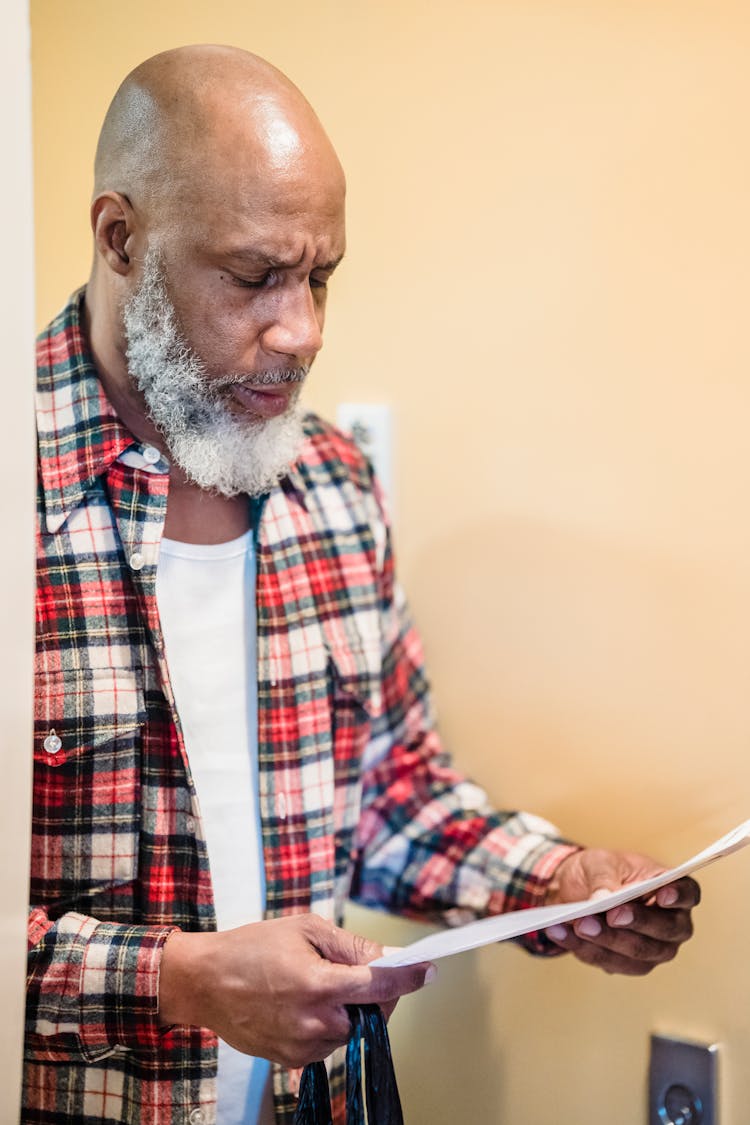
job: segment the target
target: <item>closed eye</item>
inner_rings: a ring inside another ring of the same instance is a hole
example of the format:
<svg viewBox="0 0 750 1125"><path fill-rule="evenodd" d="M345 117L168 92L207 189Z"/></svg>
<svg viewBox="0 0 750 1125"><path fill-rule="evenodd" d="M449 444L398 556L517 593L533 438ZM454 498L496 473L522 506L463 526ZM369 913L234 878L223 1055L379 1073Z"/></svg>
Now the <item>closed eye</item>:
<svg viewBox="0 0 750 1125"><path fill-rule="evenodd" d="M256 290L270 288L279 282L281 275L280 270L270 269L257 277L248 277L226 271L224 275L229 279L230 283L241 288ZM311 289L326 289L332 272L331 269L324 272L310 274L308 282Z"/></svg>
<svg viewBox="0 0 750 1125"><path fill-rule="evenodd" d="M278 279L278 273L274 270L270 270L265 272L257 278L248 278L233 274L226 275L230 278L231 283L242 288L255 289L262 289L271 287Z"/></svg>

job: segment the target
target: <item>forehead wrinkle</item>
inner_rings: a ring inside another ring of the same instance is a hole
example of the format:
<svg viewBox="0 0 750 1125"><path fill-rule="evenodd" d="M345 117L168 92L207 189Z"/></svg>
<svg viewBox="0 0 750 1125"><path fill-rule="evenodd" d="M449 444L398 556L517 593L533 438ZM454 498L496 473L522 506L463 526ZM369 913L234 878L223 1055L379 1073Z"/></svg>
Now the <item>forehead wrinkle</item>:
<svg viewBox="0 0 750 1125"><path fill-rule="evenodd" d="M289 258L283 256L274 251L266 250L261 245L257 247L240 247L225 251L226 256L253 265L261 265L273 268L292 269L299 267L303 262L306 256L305 248L297 259ZM344 256L343 252L334 258L314 266L314 268L330 271L334 270L341 261Z"/></svg>

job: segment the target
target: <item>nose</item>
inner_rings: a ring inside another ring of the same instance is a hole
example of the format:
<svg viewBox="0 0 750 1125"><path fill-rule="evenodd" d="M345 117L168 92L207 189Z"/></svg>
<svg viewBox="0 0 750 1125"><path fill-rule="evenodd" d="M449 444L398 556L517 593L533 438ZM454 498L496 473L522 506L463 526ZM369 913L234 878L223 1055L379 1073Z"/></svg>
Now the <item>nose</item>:
<svg viewBox="0 0 750 1125"><path fill-rule="evenodd" d="M313 291L307 281L291 286L286 286L279 293L279 299L271 321L262 333L262 344L266 351L311 361L323 345L322 332L324 316L322 303L316 302L315 295L319 290Z"/></svg>

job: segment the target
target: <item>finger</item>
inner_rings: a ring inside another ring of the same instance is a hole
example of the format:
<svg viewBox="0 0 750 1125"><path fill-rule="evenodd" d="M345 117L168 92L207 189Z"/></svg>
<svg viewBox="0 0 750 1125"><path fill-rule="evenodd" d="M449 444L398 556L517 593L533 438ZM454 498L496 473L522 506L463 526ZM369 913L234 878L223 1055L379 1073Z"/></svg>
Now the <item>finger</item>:
<svg viewBox="0 0 750 1125"><path fill-rule="evenodd" d="M650 933L635 926L622 928L608 926L602 917L593 917L582 919L574 923L572 928L577 938L588 941L617 956L653 965L670 961L675 957L681 943L692 935L692 925L688 912L680 912L683 917L682 922L671 912L663 912L654 907L651 914L655 917L659 913L662 917L662 925L653 924Z"/></svg>
<svg viewBox="0 0 750 1125"><path fill-rule="evenodd" d="M656 903L661 907L666 909L685 908L689 909L699 904L701 899L701 891L700 886L693 878L685 877L659 889L655 894Z"/></svg>
<svg viewBox="0 0 750 1125"><path fill-rule="evenodd" d="M629 903L606 912L606 924L612 929L629 929L659 941L681 943L692 937L693 925L690 910L671 908L664 909L658 906L647 906L637 903Z"/></svg>
<svg viewBox="0 0 750 1125"><path fill-rule="evenodd" d="M351 1030L349 1015L344 1005L329 1004L318 1008L313 1012L300 1018L296 1028L296 1038L303 1042L334 1042L336 1046L347 1041Z"/></svg>
<svg viewBox="0 0 750 1125"><path fill-rule="evenodd" d="M313 1055L307 1062L325 1061L334 1051L347 1044L351 1030L351 1024L343 1038L337 1038L333 1040L322 1040L316 1047ZM307 1063L300 1063L299 1066L307 1065Z"/></svg>
<svg viewBox="0 0 750 1125"><path fill-rule="evenodd" d="M594 942L585 940L571 935L571 951L576 958L585 964L600 968L605 972L631 976L642 976L648 974L660 963L659 959L653 960L634 957L625 952L620 952Z"/></svg>
<svg viewBox="0 0 750 1125"><path fill-rule="evenodd" d="M556 924L546 928L544 932L547 937L555 944L565 949L568 949L569 927L561 924Z"/></svg>
<svg viewBox="0 0 750 1125"><path fill-rule="evenodd" d="M626 954L618 952L590 940L578 937L570 927L554 926L545 931L553 942L561 948L569 952L584 964L598 967L607 972L633 976L644 976L660 962L636 959Z"/></svg>
<svg viewBox="0 0 750 1125"><path fill-rule="evenodd" d="M428 961L420 964L393 969L373 968L373 983L376 987L378 995L376 1002L382 1005L397 1001L402 996L418 990L434 981L437 977L437 967Z"/></svg>
<svg viewBox="0 0 750 1125"><path fill-rule="evenodd" d="M652 966L672 960L678 950L680 942L655 939L631 929L620 930L611 928L603 924L600 918L592 916L577 920L569 929L570 941L559 940L557 944L572 950L581 950L587 943L613 957ZM584 958L593 963L599 963L600 958Z"/></svg>
<svg viewBox="0 0 750 1125"><path fill-rule="evenodd" d="M343 966L333 964L329 966L335 997L342 1003L373 1003L382 1005L396 1000L401 996L418 990L436 978L437 970L429 962L404 967L374 968L362 966Z"/></svg>
<svg viewBox="0 0 750 1125"><path fill-rule="evenodd" d="M672 959L680 942L690 936L689 930L675 940L665 936L664 929L671 930L677 919L671 914L654 909L654 914L661 913L665 923L663 927L652 925L654 936L636 927L615 928L608 926L602 916L588 916L575 921L572 927L577 937L590 941L617 954L655 963ZM641 908L642 912L650 908Z"/></svg>
<svg viewBox="0 0 750 1125"><path fill-rule="evenodd" d="M314 1041L301 1044L294 1044L274 1055L273 1060L290 1069L302 1068L310 1063L325 1060L337 1049L345 1044L348 1040L350 1028L343 1037L327 1038L323 1037Z"/></svg>

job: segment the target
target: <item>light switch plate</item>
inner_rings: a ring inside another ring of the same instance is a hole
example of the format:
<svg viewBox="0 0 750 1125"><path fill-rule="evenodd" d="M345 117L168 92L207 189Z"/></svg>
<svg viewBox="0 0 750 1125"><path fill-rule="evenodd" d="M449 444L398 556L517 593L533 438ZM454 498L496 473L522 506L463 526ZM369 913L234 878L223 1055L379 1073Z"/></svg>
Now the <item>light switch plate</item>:
<svg viewBox="0 0 750 1125"><path fill-rule="evenodd" d="M649 1084L649 1125L719 1125L717 1098L718 1046L702 1044L675 1038L652 1035L651 1042Z"/></svg>
<svg viewBox="0 0 750 1125"><path fill-rule="evenodd" d="M393 444L391 407L386 404L358 403L341 403L337 408L336 422L339 427L351 434L355 442L372 463L381 485L393 509Z"/></svg>

